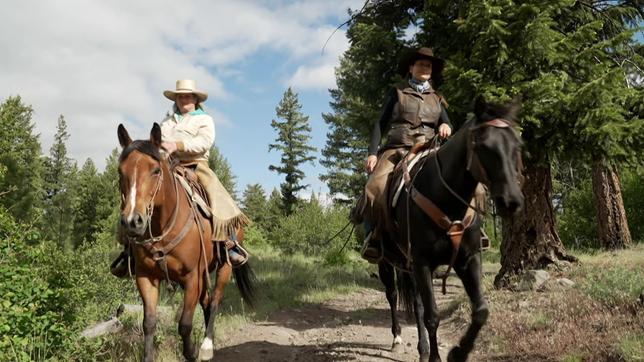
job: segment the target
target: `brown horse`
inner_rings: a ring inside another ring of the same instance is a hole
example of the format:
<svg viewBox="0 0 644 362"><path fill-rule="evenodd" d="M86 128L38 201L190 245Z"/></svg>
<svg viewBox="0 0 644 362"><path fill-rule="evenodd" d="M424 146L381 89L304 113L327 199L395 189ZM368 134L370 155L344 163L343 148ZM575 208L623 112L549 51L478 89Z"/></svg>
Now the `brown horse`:
<svg viewBox="0 0 644 362"><path fill-rule="evenodd" d="M132 141L123 125L118 126L118 137L123 150L119 159L119 177L122 202L120 226L127 234L135 262L135 278L144 306L144 361L154 361L153 339L157 320L156 313L160 281L166 279L178 283L184 290L183 308L178 328L183 344L183 355L189 362L197 359L196 349L191 340L193 317L197 302L201 305L205 319L206 333L201 349L201 360L210 360L213 354L214 322L225 288L233 273L243 300L252 306L254 297L253 274L248 263L234 269L217 255L226 255L224 251L218 250L211 241L211 221L192 205L192 201L179 183L168 162L160 155L161 133L160 126L156 122L151 130L150 141L140 140ZM214 291L209 293L210 274L216 270Z"/></svg>

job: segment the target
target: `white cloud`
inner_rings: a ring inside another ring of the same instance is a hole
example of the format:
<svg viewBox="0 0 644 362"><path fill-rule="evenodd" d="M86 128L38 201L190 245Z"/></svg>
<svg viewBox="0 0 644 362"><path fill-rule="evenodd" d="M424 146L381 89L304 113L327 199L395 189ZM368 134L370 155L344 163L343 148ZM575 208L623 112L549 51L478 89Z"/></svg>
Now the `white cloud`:
<svg viewBox="0 0 644 362"><path fill-rule="evenodd" d="M170 103L161 96L162 90L172 88L177 78L195 78L201 89L208 90L212 100L224 100L233 97L220 77L218 70L234 74L236 63L267 49L283 53L298 68L290 80L298 87L324 89L334 86L333 69L339 56L348 45L343 31L336 32L323 55L319 55L322 46L337 24L328 24L330 18L345 19L347 7L357 8L362 5L362 0L329 1L325 0L293 1L156 1L108 2L97 0L48 1L22 0L6 8L0 27L0 49L4 50L0 62L0 100L18 94L35 109L36 130L42 134L43 151L47 152L53 136L58 115L65 115L71 137L68 144L69 153L80 162L90 156L101 168L110 150L117 146L116 125L124 121L134 138L146 138L151 123L162 119ZM225 125L231 121L215 107L209 106L218 123Z"/></svg>

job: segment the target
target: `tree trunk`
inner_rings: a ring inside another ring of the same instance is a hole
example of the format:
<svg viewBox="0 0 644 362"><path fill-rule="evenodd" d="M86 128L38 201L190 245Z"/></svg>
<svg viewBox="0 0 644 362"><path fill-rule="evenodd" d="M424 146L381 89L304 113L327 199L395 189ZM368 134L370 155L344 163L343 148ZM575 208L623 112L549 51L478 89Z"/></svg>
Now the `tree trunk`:
<svg viewBox="0 0 644 362"><path fill-rule="evenodd" d="M527 165L524 173L525 179L523 186L524 202L524 207L513 216L504 218L502 227L501 260L501 269L497 275L494 283L497 288L509 287L509 277L513 274L526 270L543 268L547 265L561 260L576 261L575 257L567 254L556 229L554 213L551 200L552 189L550 165Z"/></svg>
<svg viewBox="0 0 644 362"><path fill-rule="evenodd" d="M601 156L594 159L592 169L592 182L596 208L597 209L598 231L601 245L606 249L612 250L629 247L632 243L621 192L621 186L619 178L613 167L606 164Z"/></svg>

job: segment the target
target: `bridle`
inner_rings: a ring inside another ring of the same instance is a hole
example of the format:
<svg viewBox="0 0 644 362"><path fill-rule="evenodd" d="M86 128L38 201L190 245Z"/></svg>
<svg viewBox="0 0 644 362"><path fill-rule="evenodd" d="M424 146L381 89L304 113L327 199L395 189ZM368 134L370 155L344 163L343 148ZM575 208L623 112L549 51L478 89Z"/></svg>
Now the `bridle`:
<svg viewBox="0 0 644 362"><path fill-rule="evenodd" d="M478 144L478 138L476 133L485 128L491 127L511 130L511 133L517 143L521 143L520 138L510 121L502 118L496 118L473 126L468 129L467 158L466 169L471 173L475 180L489 187L490 183L488 176L477 154L474 150ZM517 148L516 155L516 167L519 185L523 183L523 177L521 172L523 168L520 148Z"/></svg>
<svg viewBox="0 0 644 362"><path fill-rule="evenodd" d="M144 245L144 246L156 243L164 239L173 228L176 222L179 206L177 201L173 210L170 223L165 226L161 234L157 236L153 236L151 222L154 212L154 200L155 200L163 182L163 176L164 174L161 162L159 162L159 168L160 172L149 202L145 209L145 218L147 221L147 228L149 237L145 239L141 239L137 237L132 237L128 236L129 241L139 245ZM175 191L176 200L178 200L178 186L176 180L174 180L173 184Z"/></svg>

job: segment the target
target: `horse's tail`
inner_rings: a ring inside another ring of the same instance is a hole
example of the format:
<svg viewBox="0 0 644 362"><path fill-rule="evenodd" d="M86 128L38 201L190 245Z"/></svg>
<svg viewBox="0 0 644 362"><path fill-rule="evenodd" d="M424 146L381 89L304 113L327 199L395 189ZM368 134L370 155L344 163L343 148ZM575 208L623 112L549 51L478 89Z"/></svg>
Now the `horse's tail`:
<svg viewBox="0 0 644 362"><path fill-rule="evenodd" d="M233 269L236 284L243 301L247 304L252 308L254 308L256 300L256 292L255 285L257 280L255 275L248 262L243 265Z"/></svg>
<svg viewBox="0 0 644 362"><path fill-rule="evenodd" d="M402 310L406 313L407 319L413 318L414 314L415 294L415 290L412 278L410 273L404 272L400 270L396 269L396 280L397 278L396 286L398 294L399 304L402 308Z"/></svg>

